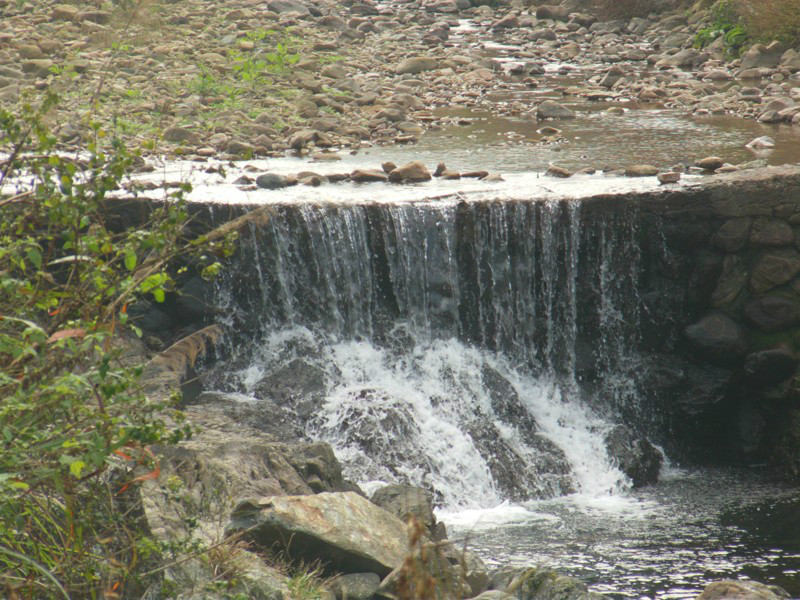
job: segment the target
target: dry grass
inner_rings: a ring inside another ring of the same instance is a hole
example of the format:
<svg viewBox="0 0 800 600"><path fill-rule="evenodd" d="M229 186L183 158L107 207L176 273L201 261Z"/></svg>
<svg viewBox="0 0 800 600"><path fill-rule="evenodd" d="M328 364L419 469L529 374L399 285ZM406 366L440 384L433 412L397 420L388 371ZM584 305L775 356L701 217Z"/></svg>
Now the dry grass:
<svg viewBox="0 0 800 600"><path fill-rule="evenodd" d="M789 46L794 46L800 43L800 0L740 0L738 6L745 26L752 39L764 42L778 40Z"/></svg>
<svg viewBox="0 0 800 600"><path fill-rule="evenodd" d="M625 19L635 17L645 17L654 9L654 0L593 0L591 5L594 13L602 20Z"/></svg>

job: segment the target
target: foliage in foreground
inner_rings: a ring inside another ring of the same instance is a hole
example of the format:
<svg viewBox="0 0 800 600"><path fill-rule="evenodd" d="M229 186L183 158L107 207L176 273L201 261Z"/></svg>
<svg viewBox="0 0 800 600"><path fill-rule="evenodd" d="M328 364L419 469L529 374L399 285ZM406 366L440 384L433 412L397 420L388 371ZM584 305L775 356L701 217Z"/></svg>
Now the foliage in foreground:
<svg viewBox="0 0 800 600"><path fill-rule="evenodd" d="M130 170L135 159L116 139L106 142L103 131L94 125L94 139L80 156L69 157L55 152L55 140L43 125L41 117L54 107L57 98L47 95L39 107L24 103L18 115L0 109L0 300L0 589L5 597L119 598L131 594L139 584L131 574L145 570L141 560L157 559L137 528L137 504L132 500L137 481L154 475L158 469L147 447L155 443L175 443L190 433L167 403L148 400L137 387L142 366L124 366L119 338L137 330L128 320L127 308L143 296L162 303L173 284L175 258L210 275L220 267L214 255L228 252L230 239L216 242L186 236L185 187L174 192L144 224L122 230L107 222L106 201Z"/></svg>

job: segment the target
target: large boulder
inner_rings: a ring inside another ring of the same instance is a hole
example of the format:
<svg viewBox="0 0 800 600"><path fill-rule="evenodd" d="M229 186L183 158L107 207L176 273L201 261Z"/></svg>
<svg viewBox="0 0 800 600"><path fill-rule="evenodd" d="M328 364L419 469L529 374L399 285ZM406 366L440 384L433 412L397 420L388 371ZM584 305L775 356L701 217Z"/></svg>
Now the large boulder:
<svg viewBox="0 0 800 600"><path fill-rule="evenodd" d="M605 442L608 453L612 461L625 475L629 477L634 487L639 487L657 482L663 458L660 452L646 440L637 437L631 430L619 424L605 435Z"/></svg>
<svg viewBox="0 0 800 600"><path fill-rule="evenodd" d="M536 19L548 19L558 21L567 21L569 17L569 10L567 6L553 5L541 5L536 10Z"/></svg>
<svg viewBox="0 0 800 600"><path fill-rule="evenodd" d="M710 362L723 365L735 363L743 356L746 350L746 341L741 327L724 313L717 311L708 314L695 323L685 328L685 334L690 344L697 353Z"/></svg>
<svg viewBox="0 0 800 600"><path fill-rule="evenodd" d="M755 44L743 55L741 62L741 70L756 68L774 68L778 66L786 49L779 42L774 42L767 46L760 44Z"/></svg>
<svg viewBox="0 0 800 600"><path fill-rule="evenodd" d="M448 545L444 546L429 542L421 542L408 555L403 564L393 571L382 581L378 595L380 597L396 598L401 589L404 593L402 597L411 598L469 598L473 596L472 590L466 579L457 554L452 552L452 547Z"/></svg>
<svg viewBox="0 0 800 600"><path fill-rule="evenodd" d="M258 549L269 552L281 552L291 560L308 563L320 562L328 571L342 573L376 573L383 578L401 565L408 551L408 534L406 525L398 518L355 493L324 493L312 496L275 496L240 502L234 510L226 530L227 535L240 535Z"/></svg>
<svg viewBox="0 0 800 600"><path fill-rule="evenodd" d="M404 165L394 168L388 175L389 181L395 183L418 183L430 181L432 177L426 166L421 161L413 161Z"/></svg>
<svg viewBox="0 0 800 600"><path fill-rule="evenodd" d="M791 597L786 591L779 587L772 585L769 586L753 581L722 580L709 584L700 595L696 597L696 600L774 600L787 599Z"/></svg>

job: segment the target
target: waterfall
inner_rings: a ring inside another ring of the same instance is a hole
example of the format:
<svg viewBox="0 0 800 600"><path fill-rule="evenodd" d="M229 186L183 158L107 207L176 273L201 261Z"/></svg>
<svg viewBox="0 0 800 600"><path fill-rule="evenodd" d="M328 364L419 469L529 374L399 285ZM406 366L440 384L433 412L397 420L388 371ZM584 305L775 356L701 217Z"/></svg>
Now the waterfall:
<svg viewBox="0 0 800 600"><path fill-rule="evenodd" d="M623 475L609 463L602 436L619 416L630 416L635 401L642 259L634 220L622 210L584 213L579 202L559 201L328 205L281 205L268 225L244 232L238 260L220 286L232 320L249 324L238 333L229 362L210 377L215 384L283 405L297 415L309 437L331 442L351 479L407 482L432 488L441 504L456 506L489 506L506 499L544 498L574 492L607 494L627 484ZM297 385L297 393L277 393L288 385Z"/></svg>

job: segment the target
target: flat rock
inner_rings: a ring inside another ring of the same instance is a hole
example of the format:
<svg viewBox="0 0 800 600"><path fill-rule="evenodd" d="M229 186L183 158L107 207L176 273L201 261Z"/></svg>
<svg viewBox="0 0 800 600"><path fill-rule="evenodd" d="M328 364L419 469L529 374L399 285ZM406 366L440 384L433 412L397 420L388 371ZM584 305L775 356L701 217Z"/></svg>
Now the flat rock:
<svg viewBox="0 0 800 600"><path fill-rule="evenodd" d="M676 171L668 171L670 172L658 173L657 176L658 181L662 184L670 184L677 183L681 178L681 173Z"/></svg>
<svg viewBox="0 0 800 600"><path fill-rule="evenodd" d="M388 175L382 171L374 169L355 169L350 175L351 181L358 183L381 182L387 182L389 179Z"/></svg>
<svg viewBox="0 0 800 600"><path fill-rule="evenodd" d="M76 19L79 12L78 7L67 4L58 4L53 7L51 15L53 20L67 20L71 21Z"/></svg>
<svg viewBox="0 0 800 600"><path fill-rule="evenodd" d="M308 6L296 0L270 0L267 4L267 9L278 14L287 13L297 13L303 15L309 15L310 13Z"/></svg>
<svg viewBox="0 0 800 600"><path fill-rule="evenodd" d="M283 551L292 561L320 562L329 570L342 573L375 573L383 578L402 564L408 549L408 537L406 525L398 518L353 492L325 493L306 496L275 496L241 502L235 508L225 532L229 535L242 534L245 539L263 551Z"/></svg>
<svg viewBox="0 0 800 600"><path fill-rule="evenodd" d="M625 176L631 177L635 177L656 176L659 171L658 167L651 165L634 165L628 166L625 170Z"/></svg>

